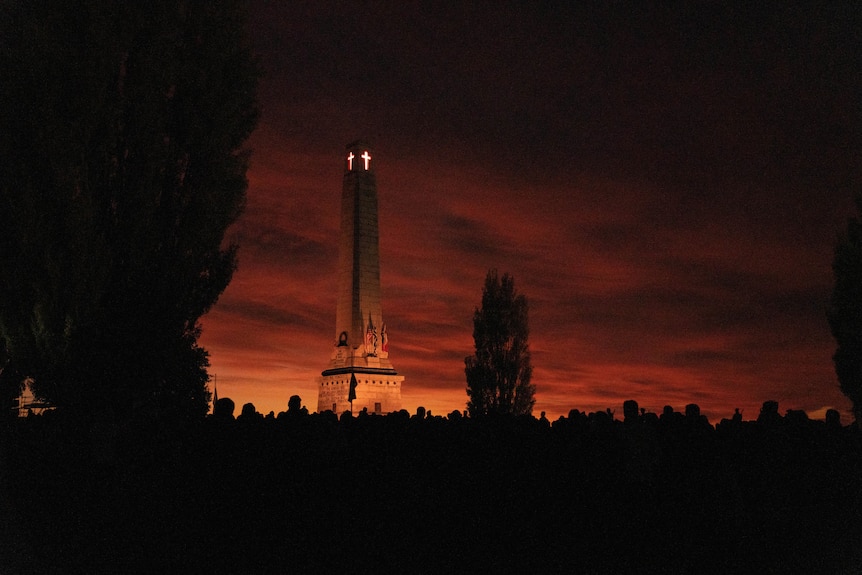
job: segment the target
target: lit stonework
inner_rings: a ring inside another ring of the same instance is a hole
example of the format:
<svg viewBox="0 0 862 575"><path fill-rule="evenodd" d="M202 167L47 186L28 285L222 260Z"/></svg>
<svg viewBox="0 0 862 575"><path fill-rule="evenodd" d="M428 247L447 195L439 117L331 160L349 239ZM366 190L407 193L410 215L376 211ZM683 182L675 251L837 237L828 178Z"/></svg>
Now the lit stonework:
<svg viewBox="0 0 862 575"><path fill-rule="evenodd" d="M372 150L367 144L357 141L346 147L342 197L340 247L338 273L338 292L334 346L329 366L319 378L318 411L332 410L338 413L352 409L350 400L353 393L352 410L358 412L365 408L371 413L387 413L401 409L401 383L404 377L397 374L389 359L388 333L381 312L377 197Z"/></svg>

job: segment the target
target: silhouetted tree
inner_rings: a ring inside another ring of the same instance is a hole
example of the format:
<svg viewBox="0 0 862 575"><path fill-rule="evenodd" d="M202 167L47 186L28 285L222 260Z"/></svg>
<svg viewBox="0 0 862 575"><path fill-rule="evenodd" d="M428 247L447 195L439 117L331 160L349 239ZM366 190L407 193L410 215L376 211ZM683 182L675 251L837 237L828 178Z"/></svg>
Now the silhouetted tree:
<svg viewBox="0 0 862 575"><path fill-rule="evenodd" d="M229 283L236 264L236 246L223 244L225 230L240 214L245 201L247 153L241 148L255 126L257 67L245 42L245 9L240 0L132 3L103 0L48 0L40 2L11 1L0 7L0 213L0 334L10 356L2 379L17 381L31 376L36 395L72 412L173 413L202 416L208 410L208 354L198 344L200 320Z"/></svg>
<svg viewBox="0 0 862 575"><path fill-rule="evenodd" d="M0 336L0 422L4 419L13 417L18 411L12 408L17 407L17 398L23 387L23 380L20 378L15 378L3 375L8 361L8 355L6 349L6 341Z"/></svg>
<svg viewBox="0 0 862 575"><path fill-rule="evenodd" d="M528 305L525 296L516 292L513 279L508 273L499 278L496 270L490 270L486 277L481 306L474 311L474 333L475 354L465 358L468 400L467 407L470 416L489 414L530 414L534 403L535 386L531 384L532 369L528 341Z"/></svg>
<svg viewBox="0 0 862 575"><path fill-rule="evenodd" d="M832 267L835 281L828 314L828 321L837 346L833 359L841 390L851 401L856 422L862 422L862 224L857 216L849 219L846 231L840 235L835 248ZM862 215L862 193L858 193L854 197L858 212Z"/></svg>

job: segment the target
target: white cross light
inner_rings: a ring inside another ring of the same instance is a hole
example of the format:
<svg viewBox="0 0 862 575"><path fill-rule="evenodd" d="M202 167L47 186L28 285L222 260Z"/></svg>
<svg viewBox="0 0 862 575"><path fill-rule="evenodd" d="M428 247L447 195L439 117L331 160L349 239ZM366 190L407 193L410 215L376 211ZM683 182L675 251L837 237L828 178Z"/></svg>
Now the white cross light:
<svg viewBox="0 0 862 575"><path fill-rule="evenodd" d="M361 157L366 162L364 162L366 172L369 168L369 165L371 157L367 150L366 150Z"/></svg>
<svg viewBox="0 0 862 575"><path fill-rule="evenodd" d="M348 170L352 172L352 162L355 156L351 151L347 157L348 165Z"/></svg>

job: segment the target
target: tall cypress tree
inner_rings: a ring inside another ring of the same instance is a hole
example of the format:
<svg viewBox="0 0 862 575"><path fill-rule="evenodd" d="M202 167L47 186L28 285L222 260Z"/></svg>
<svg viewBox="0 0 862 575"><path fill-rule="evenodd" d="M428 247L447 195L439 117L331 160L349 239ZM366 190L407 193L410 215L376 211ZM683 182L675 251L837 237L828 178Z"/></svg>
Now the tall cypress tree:
<svg viewBox="0 0 862 575"><path fill-rule="evenodd" d="M849 219L846 231L840 235L836 245L833 262L834 284L828 315L828 319L832 334L836 341L837 346L833 359L841 391L851 400L856 423L862 422L862 223L857 216ZM856 193L855 200L858 212L862 215L862 193Z"/></svg>
<svg viewBox="0 0 862 575"><path fill-rule="evenodd" d="M205 414L208 408L208 354L196 344L200 333L199 318L213 305L230 280L236 264L236 245L224 245L225 230L239 217L245 202L247 153L242 147L256 124L257 68L245 37L245 8L240 0L124 2L105 0L18 1L6 2L0 10L0 261L0 337L5 341L9 359L0 376L10 388L31 377L36 395L72 412Z"/></svg>
<svg viewBox="0 0 862 575"><path fill-rule="evenodd" d="M508 273L499 278L496 270L490 270L487 274L483 291L481 307L475 310L473 318L475 353L465 358L465 372L467 381L468 411L471 416L498 414L530 415L535 401L535 386L531 384L532 368L528 340L528 304L525 296L516 292L513 279Z"/></svg>

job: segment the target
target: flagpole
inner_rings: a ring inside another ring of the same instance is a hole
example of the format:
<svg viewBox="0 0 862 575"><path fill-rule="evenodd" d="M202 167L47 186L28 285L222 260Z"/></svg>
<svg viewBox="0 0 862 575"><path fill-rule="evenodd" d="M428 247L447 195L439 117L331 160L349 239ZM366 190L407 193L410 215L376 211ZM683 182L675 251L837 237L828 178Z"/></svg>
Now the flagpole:
<svg viewBox="0 0 862 575"><path fill-rule="evenodd" d="M355 373L351 373L351 378L349 384L349 389L348 398L350 405L350 412L352 417L353 412L352 405L353 401L356 397L356 389L358 385L358 382L356 378Z"/></svg>

